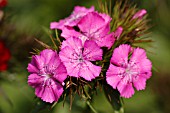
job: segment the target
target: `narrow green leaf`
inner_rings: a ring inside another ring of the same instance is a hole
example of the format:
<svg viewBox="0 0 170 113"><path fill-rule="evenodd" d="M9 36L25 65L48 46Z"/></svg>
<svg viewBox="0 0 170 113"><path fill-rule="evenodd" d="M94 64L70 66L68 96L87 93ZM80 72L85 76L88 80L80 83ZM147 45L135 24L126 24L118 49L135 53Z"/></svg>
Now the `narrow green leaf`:
<svg viewBox="0 0 170 113"><path fill-rule="evenodd" d="M1 87L0 88L0 96L1 94L3 98L8 102L10 106L13 106L13 104L11 100L9 98Z"/></svg>
<svg viewBox="0 0 170 113"><path fill-rule="evenodd" d="M116 113L123 113L123 108L122 101L120 97L120 93L116 90L111 87L110 85L106 84L102 87L104 88L105 95L108 100L112 106Z"/></svg>
<svg viewBox="0 0 170 113"><path fill-rule="evenodd" d="M45 48L50 49L51 47L43 42L37 39L35 39L35 41Z"/></svg>
<svg viewBox="0 0 170 113"><path fill-rule="evenodd" d="M94 113L98 113L88 100L86 102L89 107L93 112Z"/></svg>

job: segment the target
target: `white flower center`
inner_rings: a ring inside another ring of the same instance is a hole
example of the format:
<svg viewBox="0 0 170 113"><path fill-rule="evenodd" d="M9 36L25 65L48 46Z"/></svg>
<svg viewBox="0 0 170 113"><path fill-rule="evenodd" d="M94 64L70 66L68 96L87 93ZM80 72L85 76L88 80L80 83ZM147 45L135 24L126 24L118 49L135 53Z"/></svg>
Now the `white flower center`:
<svg viewBox="0 0 170 113"><path fill-rule="evenodd" d="M127 83L135 81L138 79L139 72L139 68L138 65L130 63L127 65L127 66L123 75L124 76L123 79L123 83L127 84Z"/></svg>

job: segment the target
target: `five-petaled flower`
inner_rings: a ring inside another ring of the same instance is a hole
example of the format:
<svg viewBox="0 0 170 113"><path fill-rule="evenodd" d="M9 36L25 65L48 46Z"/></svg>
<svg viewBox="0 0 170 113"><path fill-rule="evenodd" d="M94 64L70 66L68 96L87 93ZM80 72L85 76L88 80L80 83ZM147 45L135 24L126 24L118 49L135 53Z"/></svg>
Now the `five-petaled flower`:
<svg viewBox="0 0 170 113"><path fill-rule="evenodd" d="M121 45L117 48L114 51L112 55L110 66L106 74L106 79L107 83L113 87L115 89L117 88L120 93L121 96L127 98L131 97L134 93L134 86L137 90L141 90L145 89L146 84L146 80L150 78L151 74L151 69L152 65L150 61L150 60L147 59L145 50L143 49L137 48L133 49L130 45L124 44L122 45Z"/></svg>
<svg viewBox="0 0 170 113"><path fill-rule="evenodd" d="M80 77L84 78L86 80L90 81L96 77L100 75L101 69L101 67L99 66L94 65L91 61L103 60L102 59L102 50L94 41L88 40L84 42L84 45L82 42L79 38L73 37L72 37L64 41L63 41L60 53L59 52L59 57L66 67L68 75L71 76L79 78Z"/></svg>
<svg viewBox="0 0 170 113"><path fill-rule="evenodd" d="M41 50L40 55L34 55L32 58L32 59L31 63L28 64L28 68L27 68L30 73L29 77L28 78L28 84L34 88L35 88L35 94L39 97L44 101L51 103L58 100L62 94L63 92L63 86L64 82L62 82L66 79L67 75L65 67L59 58L57 52L49 49L46 49L42 51Z"/></svg>
<svg viewBox="0 0 170 113"><path fill-rule="evenodd" d="M75 36L75 37L79 37L83 42L83 43L87 40L91 40L95 41L98 45L98 46L102 47L106 47L110 48L114 43L115 39L114 37L114 33L113 32L109 34L110 30L110 23L111 19L108 15L95 12L90 12L83 17L81 19L78 23L77 25L80 30L81 31L78 31L74 30L74 28L66 26L63 28L61 36L67 39L67 38Z"/></svg>

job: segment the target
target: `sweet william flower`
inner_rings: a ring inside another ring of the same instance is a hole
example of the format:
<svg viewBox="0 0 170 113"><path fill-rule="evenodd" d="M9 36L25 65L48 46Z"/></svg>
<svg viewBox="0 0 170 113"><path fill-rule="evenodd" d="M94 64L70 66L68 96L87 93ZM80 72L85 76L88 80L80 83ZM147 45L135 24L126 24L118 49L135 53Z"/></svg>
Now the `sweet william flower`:
<svg viewBox="0 0 170 113"><path fill-rule="evenodd" d="M66 79L67 75L65 67L59 58L58 54L54 51L49 49L46 49L42 51L41 50L40 55L34 55L32 58L32 59L31 63L29 63L27 68L30 73L30 74L28 77L28 84L34 88L35 88L35 94L44 101L47 102L51 103L58 100L62 94L63 92L63 87L62 85L64 80Z"/></svg>
<svg viewBox="0 0 170 113"><path fill-rule="evenodd" d="M90 62L93 61L102 60L102 50L94 41L88 40L83 44L81 40L80 39L75 37L71 37L65 41L63 41L60 53L59 52L59 57L66 67L68 75L71 76L79 78L81 77L85 79L86 80L90 81L99 75L101 71L101 67L93 64Z"/></svg>
<svg viewBox="0 0 170 113"><path fill-rule="evenodd" d="M0 42L0 72L3 71L7 70L7 66L9 66L7 64L11 56L10 53L9 49L5 47L4 43L1 41Z"/></svg>
<svg viewBox="0 0 170 113"><path fill-rule="evenodd" d="M106 47L110 48L114 43L115 39L114 37L114 33L113 32L109 34L110 30L110 23L111 19L108 15L104 14L102 14L95 12L89 12L88 14L81 18L81 19L78 24L78 28L80 29L80 32L79 32L73 29L75 28L69 27L64 27L64 30L63 28L61 36L67 39L67 38L72 37L76 37L80 38L83 42L83 43L87 40L91 40L95 41L98 45L98 46L102 47Z"/></svg>
<svg viewBox="0 0 170 113"><path fill-rule="evenodd" d="M77 25L77 24L83 16L84 16L88 13L94 11L94 6L90 7L89 9L81 6L75 6L75 7L71 15L68 17L59 21L60 22L51 22L50 25L50 29L58 29L62 30L64 26L72 26L70 27L75 26Z"/></svg>
<svg viewBox="0 0 170 113"><path fill-rule="evenodd" d="M110 65L108 71L107 69L106 78L107 83L113 87L115 89L117 88L120 93L121 96L127 98L131 97L135 92L134 89L135 87L137 90L141 90L145 89L146 84L146 80L150 78L151 76L151 69L152 65L150 61L150 60L147 59L145 50L143 49L137 48L133 49L129 46L131 45L129 45L125 44L121 45L117 48L114 51L112 56ZM128 58L130 54L132 54L130 58Z"/></svg>

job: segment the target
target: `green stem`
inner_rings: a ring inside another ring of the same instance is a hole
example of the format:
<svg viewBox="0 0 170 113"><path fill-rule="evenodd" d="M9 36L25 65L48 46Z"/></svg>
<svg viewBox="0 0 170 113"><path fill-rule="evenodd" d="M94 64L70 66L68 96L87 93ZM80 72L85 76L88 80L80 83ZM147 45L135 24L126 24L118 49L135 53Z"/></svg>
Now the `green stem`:
<svg viewBox="0 0 170 113"><path fill-rule="evenodd" d="M58 35L58 31L56 30L55 29L56 37L56 38L59 43L60 46L61 42L60 39Z"/></svg>
<svg viewBox="0 0 170 113"><path fill-rule="evenodd" d="M89 101L86 101L87 104L94 113L98 113L95 109L90 103Z"/></svg>

